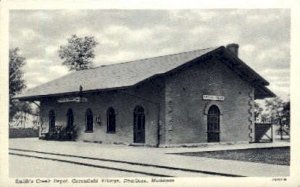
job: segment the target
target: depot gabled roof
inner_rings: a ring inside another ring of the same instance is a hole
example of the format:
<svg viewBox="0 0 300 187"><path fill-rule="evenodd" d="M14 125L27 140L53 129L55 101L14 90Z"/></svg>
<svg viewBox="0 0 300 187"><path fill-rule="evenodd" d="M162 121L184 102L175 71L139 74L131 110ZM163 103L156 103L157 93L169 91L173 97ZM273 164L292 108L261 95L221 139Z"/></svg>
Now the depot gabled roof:
<svg viewBox="0 0 300 187"><path fill-rule="evenodd" d="M158 76L167 74L167 73L184 65L194 60L205 56L206 55L217 53L222 55L228 59L225 63L241 76L244 76L245 79L255 85L256 90L255 91L257 96L262 98L275 96L276 95L266 88L269 83L257 73L224 47L219 47L196 50L174 54L149 58L116 64L104 65L94 68L70 73L62 77L27 90L22 94L16 96L15 99L26 100L32 100L44 97L55 96L78 93L79 91L79 87L82 86L83 92L123 88L133 86L141 82Z"/></svg>

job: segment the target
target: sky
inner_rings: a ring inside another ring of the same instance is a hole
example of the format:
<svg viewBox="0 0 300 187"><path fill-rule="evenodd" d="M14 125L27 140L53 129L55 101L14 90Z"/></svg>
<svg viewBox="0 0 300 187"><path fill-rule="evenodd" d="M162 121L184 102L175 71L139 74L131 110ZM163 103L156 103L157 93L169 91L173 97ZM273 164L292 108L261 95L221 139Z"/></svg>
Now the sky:
<svg viewBox="0 0 300 187"><path fill-rule="evenodd" d="M105 10L10 10L9 42L10 48L18 47L22 56L26 58L26 64L23 69L27 88L31 88L64 75L68 73L68 69L62 65L62 61L58 55L59 46L67 44L67 39L73 34L80 36L94 36L99 44L95 49L95 66L106 64L118 63L133 60L211 47L224 46L230 43L239 43L239 58L270 82L269 88L278 96L285 100L289 100L290 90L290 11L286 9L206 9L166 10L133 10L107 9Z"/></svg>

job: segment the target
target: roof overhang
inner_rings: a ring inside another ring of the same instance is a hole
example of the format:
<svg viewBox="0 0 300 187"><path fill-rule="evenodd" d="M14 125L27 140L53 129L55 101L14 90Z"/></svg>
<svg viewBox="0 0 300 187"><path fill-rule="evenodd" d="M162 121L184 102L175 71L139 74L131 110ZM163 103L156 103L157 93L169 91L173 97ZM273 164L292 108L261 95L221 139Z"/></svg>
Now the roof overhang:
<svg viewBox="0 0 300 187"><path fill-rule="evenodd" d="M82 91L70 92L66 92L53 94L43 95L25 96L16 96L12 98L15 99L16 99L20 101L40 101L46 99L53 98L70 97L78 96L88 94L93 94L103 92L113 91L122 90L130 87L132 86L127 86L125 87L110 88L106 89L98 89Z"/></svg>
<svg viewBox="0 0 300 187"><path fill-rule="evenodd" d="M260 87L255 87L254 95L254 99L263 99L267 98L276 97L276 94L275 94L270 90L266 87L264 86Z"/></svg>

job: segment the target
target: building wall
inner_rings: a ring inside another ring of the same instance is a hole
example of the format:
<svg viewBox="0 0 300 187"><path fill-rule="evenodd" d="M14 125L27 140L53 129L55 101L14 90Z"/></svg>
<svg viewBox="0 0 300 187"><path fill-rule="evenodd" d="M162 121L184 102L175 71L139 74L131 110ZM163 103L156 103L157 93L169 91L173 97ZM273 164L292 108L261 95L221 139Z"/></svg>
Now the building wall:
<svg viewBox="0 0 300 187"><path fill-rule="evenodd" d="M254 88L250 86L247 82L243 80L235 73L225 65L215 59L205 63L198 63L177 73L171 75L166 78L165 87L166 102L165 104L166 112L165 123L166 139L165 144L196 143L207 142L207 114L208 108L213 104L218 106L221 112L220 131L220 141L225 142L250 141L249 136L253 115L251 108L253 101ZM225 101L211 101L203 100L203 95L216 95L225 97Z"/></svg>
<svg viewBox="0 0 300 187"><path fill-rule="evenodd" d="M220 141L225 142L250 141L251 129L253 126L253 114L252 110L254 94L254 89L245 81L221 62L213 60L211 62L205 63L197 63L190 67L169 75L164 78L156 78L148 81L135 87L116 91L98 92L99 93L85 95L89 101L85 103L57 103L56 99L49 99L41 102L41 123L45 124L44 132L48 132L48 114L51 109L55 109L56 119L56 125L66 125L66 115L68 108L72 108L74 115L74 123L79 129L79 135L78 140L93 141L100 141L106 143L133 143L133 112L135 106L140 105L145 109L146 122L145 127L145 136L146 144L151 145L156 145L158 137L158 123L160 126L160 144L164 145L186 143L198 143L207 142L207 115L208 108L212 105L217 105L221 111L220 134ZM117 113L116 118L116 134L106 134L106 111L109 107L113 107ZM92 109L94 117L94 129L93 133L85 133L85 112L88 107ZM202 99L203 95L216 95L225 97L225 101L208 101ZM96 117L100 116L101 124L96 124Z"/></svg>
<svg viewBox="0 0 300 187"><path fill-rule="evenodd" d="M79 133L78 140L85 141L100 141L106 143L133 143L133 113L135 106L139 105L143 107L145 111L145 117L146 121L145 128L145 143L149 145L157 145L157 131L159 106L159 102L164 99L163 94L164 81L157 79L156 80L147 82L147 84L143 84L130 89L125 89L117 91L101 92L93 94L84 95L89 101L85 103L77 103L73 102L65 103L58 103L56 99L49 99L41 102L41 107L42 121L45 125L44 132L48 132L48 114L51 109L55 110L56 120L56 125L66 126L66 116L68 108L72 108L74 116L74 123L79 129ZM106 112L109 107L113 107L116 113L116 134L110 134L106 133L107 127ZM92 109L94 120L93 133L85 133L85 112L87 108ZM100 116L101 124L96 124L96 117Z"/></svg>

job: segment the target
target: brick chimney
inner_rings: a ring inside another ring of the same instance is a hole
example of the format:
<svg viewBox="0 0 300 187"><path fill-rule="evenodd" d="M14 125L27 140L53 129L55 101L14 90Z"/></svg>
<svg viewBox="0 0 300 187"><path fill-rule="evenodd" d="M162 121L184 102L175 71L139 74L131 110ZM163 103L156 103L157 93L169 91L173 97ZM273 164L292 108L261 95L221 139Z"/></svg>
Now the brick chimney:
<svg viewBox="0 0 300 187"><path fill-rule="evenodd" d="M238 52L239 46L238 44L232 43L233 44L228 44L226 47L227 49L235 55L238 56Z"/></svg>

